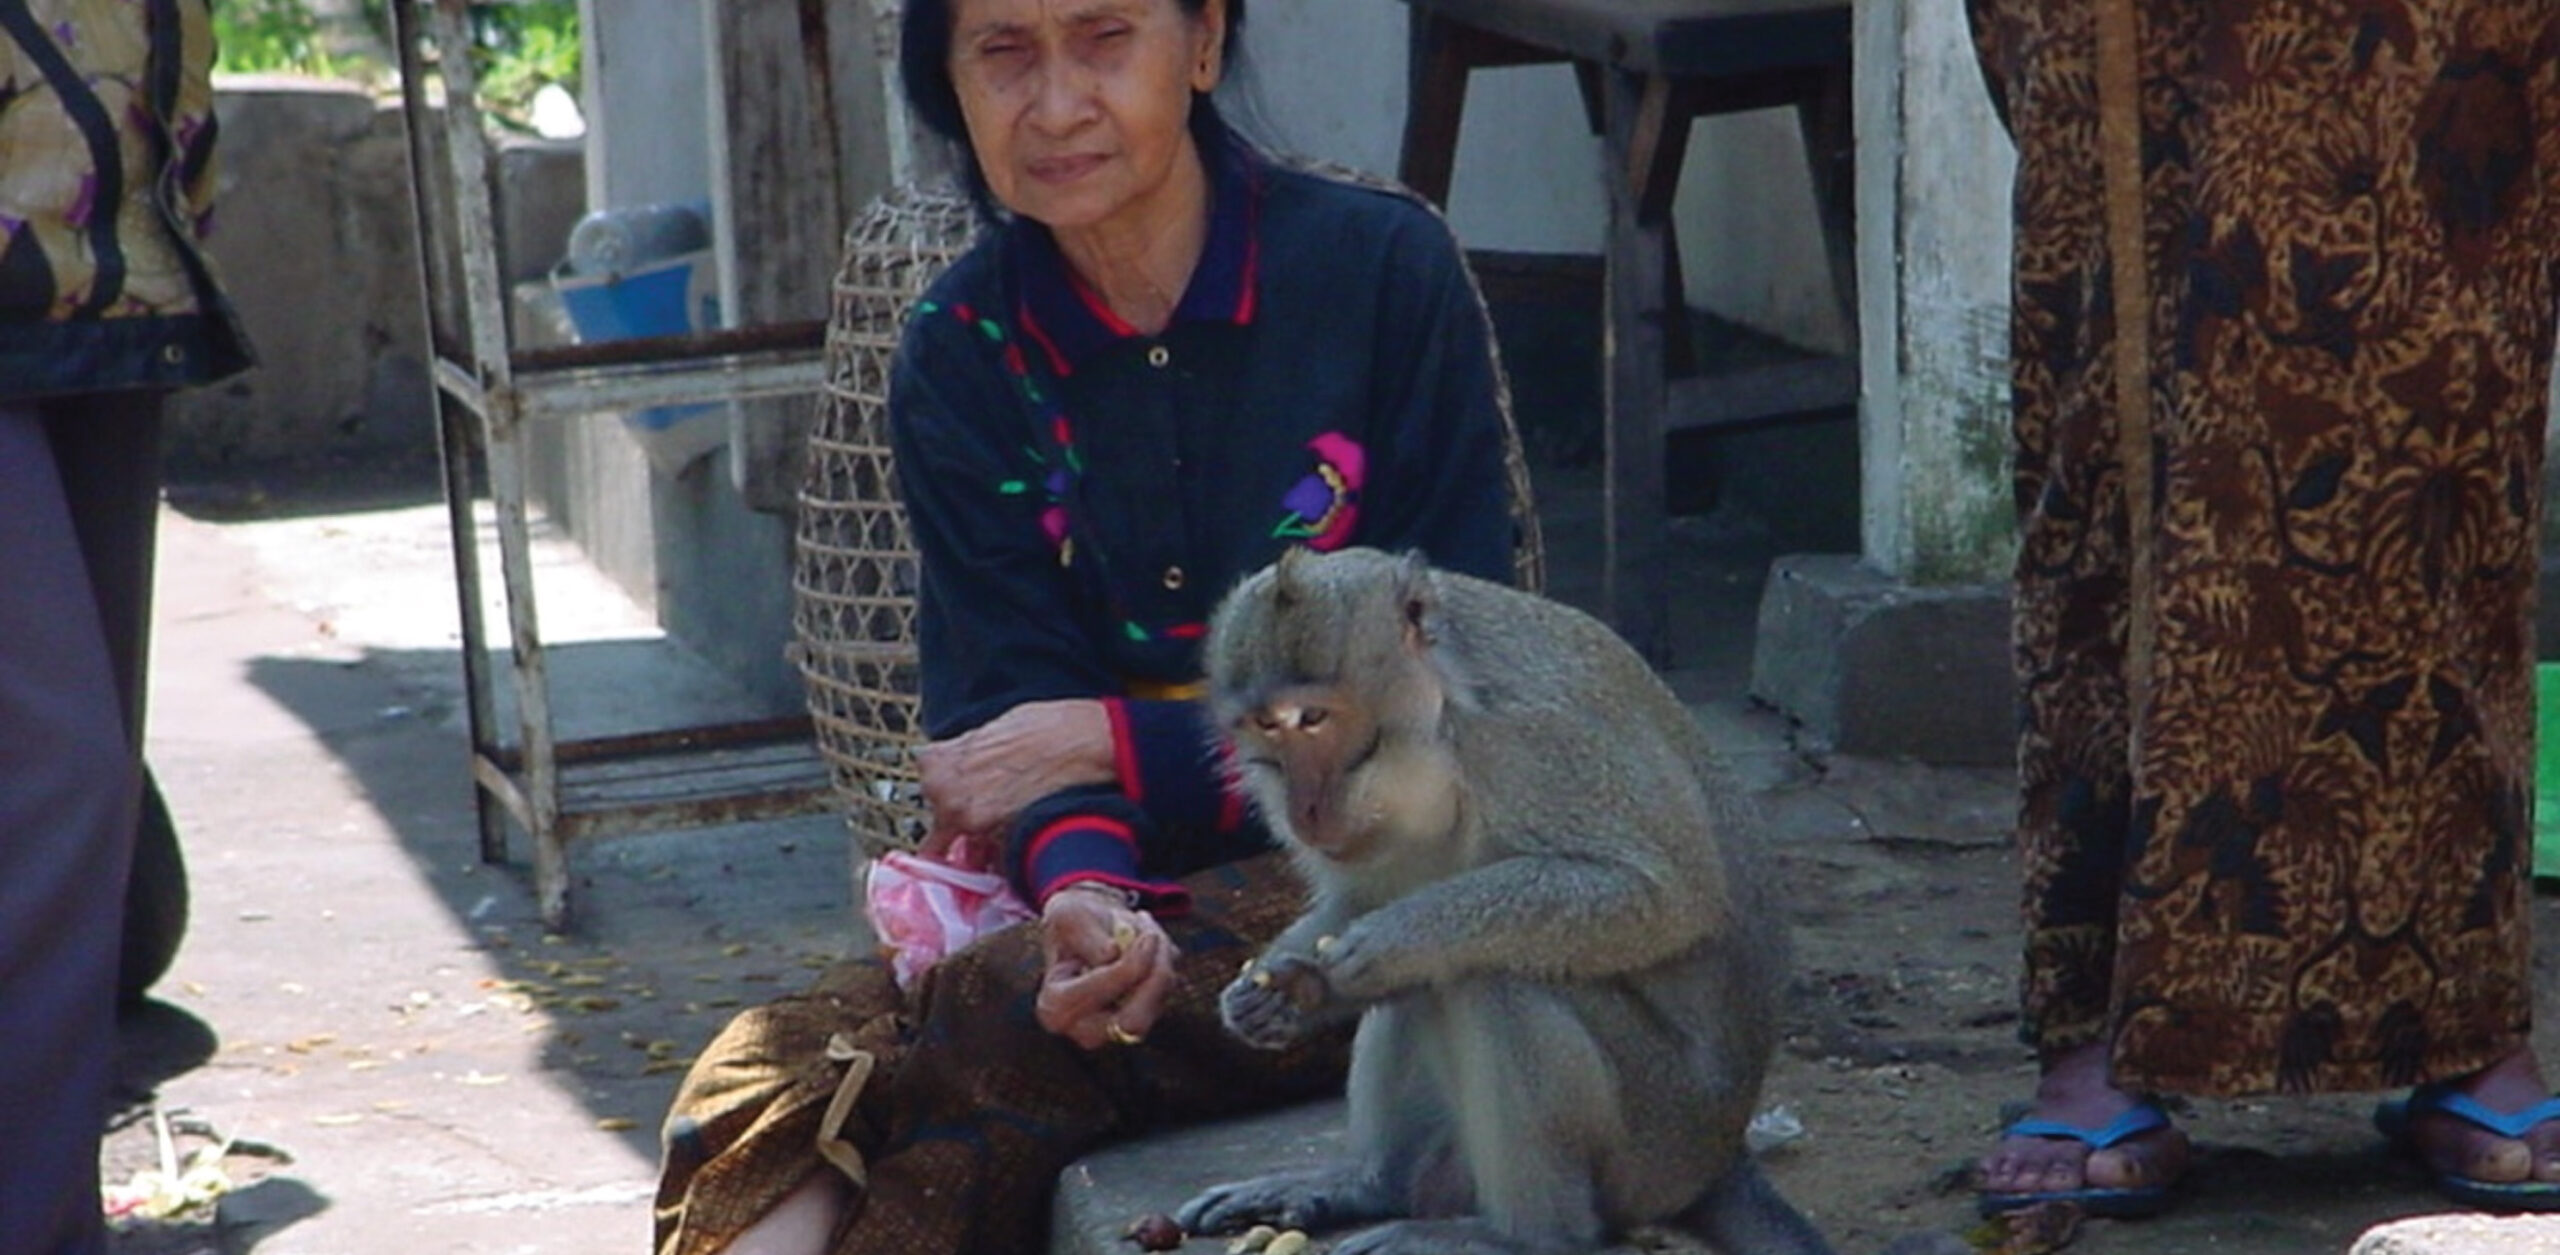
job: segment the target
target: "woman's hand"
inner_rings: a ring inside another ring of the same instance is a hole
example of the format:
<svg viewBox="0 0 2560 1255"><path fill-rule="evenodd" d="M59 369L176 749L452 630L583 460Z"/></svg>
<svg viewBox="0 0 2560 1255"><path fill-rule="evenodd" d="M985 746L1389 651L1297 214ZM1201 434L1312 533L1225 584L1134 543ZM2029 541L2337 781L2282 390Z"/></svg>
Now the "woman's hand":
<svg viewBox="0 0 2560 1255"><path fill-rule="evenodd" d="M1039 921L1046 968L1035 1010L1040 1025L1088 1050L1135 1044L1151 1030L1172 990L1177 947L1152 916L1129 905L1117 889L1082 881L1051 893Z"/></svg>
<svg viewBox="0 0 2560 1255"><path fill-rule="evenodd" d="M960 836L998 838L1019 812L1040 798L1069 786L1114 782L1117 776L1109 718L1097 699L1062 699L1025 703L963 735L924 746L916 752L923 795L933 815L933 827L921 846L921 853L938 859Z"/></svg>

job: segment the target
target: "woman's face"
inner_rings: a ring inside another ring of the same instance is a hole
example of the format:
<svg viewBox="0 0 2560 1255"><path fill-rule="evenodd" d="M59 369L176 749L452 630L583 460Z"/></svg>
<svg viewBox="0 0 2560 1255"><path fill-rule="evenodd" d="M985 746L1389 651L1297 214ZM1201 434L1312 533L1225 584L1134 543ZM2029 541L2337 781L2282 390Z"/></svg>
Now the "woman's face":
<svg viewBox="0 0 2560 1255"><path fill-rule="evenodd" d="M1144 222L1187 150L1191 94L1216 86L1224 34L1223 1L1212 0L1195 15L1173 0L953 0L952 76L976 158L994 197L1011 211L1060 230L1076 230L1125 219Z"/></svg>

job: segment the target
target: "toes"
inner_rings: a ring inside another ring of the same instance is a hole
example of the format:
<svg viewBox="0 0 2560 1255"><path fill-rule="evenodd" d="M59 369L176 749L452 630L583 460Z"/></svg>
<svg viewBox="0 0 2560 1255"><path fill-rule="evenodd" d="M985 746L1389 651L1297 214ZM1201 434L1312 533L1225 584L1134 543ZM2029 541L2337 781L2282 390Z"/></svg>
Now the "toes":
<svg viewBox="0 0 2560 1255"><path fill-rule="evenodd" d="M2560 1121L2546 1121L2530 1130L2525 1141L2532 1164L2531 1179L2544 1183L2560 1183Z"/></svg>
<svg viewBox="0 0 2560 1255"><path fill-rule="evenodd" d="M2144 1158L2129 1153L2121 1146L2091 1153L2084 1174L2089 1184L2101 1188L2133 1188L2150 1184L2150 1174Z"/></svg>
<svg viewBox="0 0 2560 1255"><path fill-rule="evenodd" d="M2502 1138L2492 1138L2476 1148L2463 1174L2474 1179L2494 1183L2512 1183L2527 1180L2533 1170L2533 1154L2523 1142Z"/></svg>
<svg viewBox="0 0 2560 1255"><path fill-rule="evenodd" d="M2042 1164L2040 1171L2030 1177L2030 1189L2046 1192L2067 1191L2081 1188L2085 1183L2084 1163L2075 1163L2067 1159Z"/></svg>
<svg viewBox="0 0 2560 1255"><path fill-rule="evenodd" d="M2560 1178L2560 1163L2553 1163L2554 1157L2546 1157L2539 1166L2533 1149L2524 1142L2500 1136L2449 1116L2423 1116L2411 1131L2421 1157L2434 1170L2486 1183L2513 1184L2532 1178L2546 1165Z"/></svg>
<svg viewBox="0 0 2560 1255"><path fill-rule="evenodd" d="M2190 1149L2186 1136L2176 1129L2161 1129L2133 1137L2089 1156L2084 1172L2089 1185L2110 1189L2144 1188L2176 1180L2184 1170Z"/></svg>
<svg viewBox="0 0 2560 1255"><path fill-rule="evenodd" d="M1978 1189L1986 1193L2007 1194L2027 1192L2030 1188L2015 1167L1985 1159L1977 1165Z"/></svg>
<svg viewBox="0 0 2560 1255"><path fill-rule="evenodd" d="M2174 1181L2184 1172L2192 1149L2183 1131L2161 1128L2091 1153L2078 1143L2058 1140L2012 1139L1978 1164L1981 1189L1992 1193L2038 1193L2074 1191L2084 1188L2119 1189L2142 1188Z"/></svg>
<svg viewBox="0 0 2560 1255"><path fill-rule="evenodd" d="M2076 1189L2082 1184L2082 1152L2077 1145L2030 1139L2010 1139L1978 1165L1983 1190L1994 1193L2026 1193Z"/></svg>

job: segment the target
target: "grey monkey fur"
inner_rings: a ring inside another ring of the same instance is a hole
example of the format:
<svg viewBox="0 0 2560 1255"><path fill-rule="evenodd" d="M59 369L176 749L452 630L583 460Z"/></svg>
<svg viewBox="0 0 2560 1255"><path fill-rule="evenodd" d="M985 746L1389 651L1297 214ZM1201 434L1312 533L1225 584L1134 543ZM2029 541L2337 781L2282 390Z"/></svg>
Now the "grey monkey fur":
<svg viewBox="0 0 2560 1255"><path fill-rule="evenodd" d="M1222 1018L1245 1041L1274 1049L1349 1015L1361 1015L1349 1083L1352 1161L1334 1167L1220 1185L1187 1202L1176 1216L1192 1232L1224 1232L1262 1221L1313 1229L1388 1220L1334 1244L1335 1255L1590 1251L1644 1224L1689 1229L1734 1254L1816 1255L1829 1246L1761 1177L1743 1142L1773 1046L1787 960L1784 930L1751 859L1755 828L1693 719L1646 664L1601 623L1560 604L1371 549L1320 555L1299 551L1246 580L1219 606L1206 646L1211 715L1234 742L1242 782L1309 882L1311 907L1222 993Z"/></svg>

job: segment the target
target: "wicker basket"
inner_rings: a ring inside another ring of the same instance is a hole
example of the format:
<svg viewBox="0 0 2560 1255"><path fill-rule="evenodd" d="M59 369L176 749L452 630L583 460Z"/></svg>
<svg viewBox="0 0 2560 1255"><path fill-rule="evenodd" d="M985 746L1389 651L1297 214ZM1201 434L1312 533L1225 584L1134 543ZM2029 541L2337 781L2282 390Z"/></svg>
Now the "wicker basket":
<svg viewBox="0 0 2560 1255"><path fill-rule="evenodd" d="M823 401L810 432L795 542L793 657L801 672L817 739L861 853L874 856L917 844L930 818L921 800L912 751L922 740L914 635L915 556L905 513L896 496L886 408L890 366L907 314L933 279L966 248L975 224L967 202L955 194L902 187L875 201L847 232L832 295Z"/></svg>

